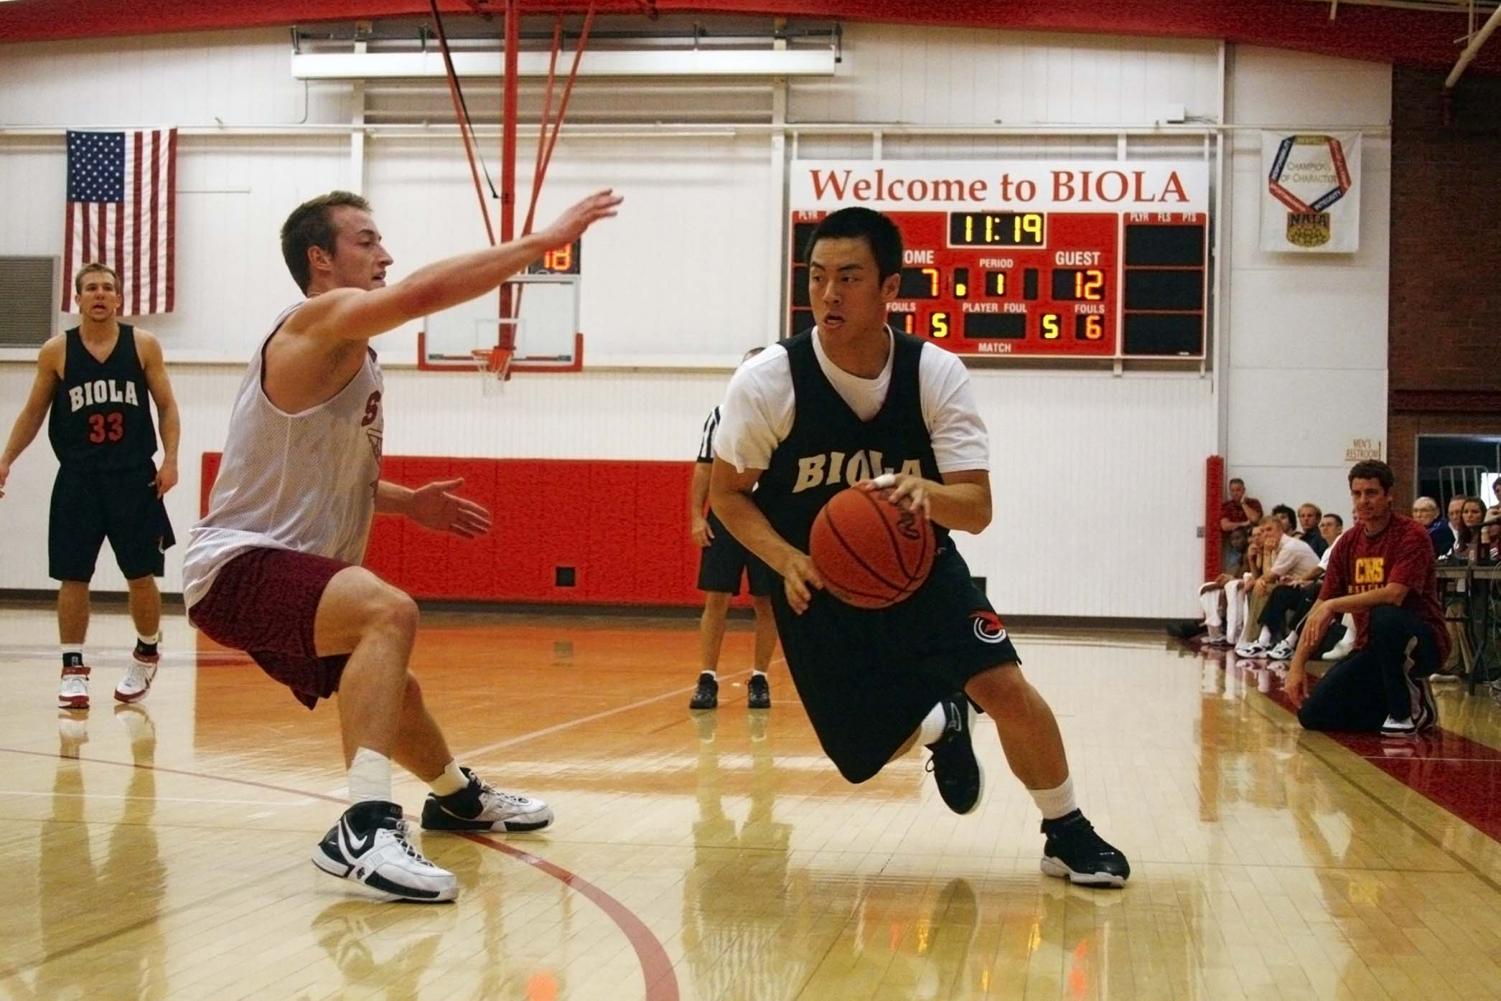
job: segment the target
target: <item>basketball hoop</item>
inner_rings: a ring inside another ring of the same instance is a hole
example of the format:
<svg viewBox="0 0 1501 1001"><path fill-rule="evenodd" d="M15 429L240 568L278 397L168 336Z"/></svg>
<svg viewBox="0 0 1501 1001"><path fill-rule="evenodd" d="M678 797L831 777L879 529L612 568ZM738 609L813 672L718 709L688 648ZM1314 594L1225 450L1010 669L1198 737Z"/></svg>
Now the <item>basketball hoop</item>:
<svg viewBox="0 0 1501 1001"><path fill-rule="evenodd" d="M502 394L505 382L509 380L514 349L497 346L471 349L475 368L482 381L483 395L489 396Z"/></svg>

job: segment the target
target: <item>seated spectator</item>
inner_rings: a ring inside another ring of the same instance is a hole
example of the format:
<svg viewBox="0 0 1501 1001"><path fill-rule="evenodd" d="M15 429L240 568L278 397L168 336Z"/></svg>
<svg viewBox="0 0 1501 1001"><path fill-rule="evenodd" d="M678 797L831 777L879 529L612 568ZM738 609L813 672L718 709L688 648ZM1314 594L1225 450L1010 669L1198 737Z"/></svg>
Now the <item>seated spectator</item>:
<svg viewBox="0 0 1501 1001"><path fill-rule="evenodd" d="M1284 532L1282 519L1273 514L1261 522L1261 564L1258 574L1248 582L1247 605L1243 631L1235 648L1238 656L1249 658L1264 656L1279 636L1274 636L1270 625L1265 622L1263 613L1274 589L1280 584L1299 579L1310 579L1320 562L1308 544Z"/></svg>
<svg viewBox="0 0 1501 1001"><path fill-rule="evenodd" d="M1198 599L1204 610L1204 618L1200 620L1186 620L1170 624L1167 628L1169 634L1181 639L1188 639L1207 630L1209 634L1205 642L1214 645L1222 645L1225 637L1223 626L1224 604L1224 587L1229 580L1238 579L1244 568L1250 534L1243 525L1229 533L1228 542L1233 557L1228 569L1213 580L1205 582L1199 590Z"/></svg>
<svg viewBox="0 0 1501 1001"><path fill-rule="evenodd" d="M1237 477L1229 480L1227 484L1229 499L1220 506L1220 530L1223 538L1222 561L1222 569L1228 570L1232 556L1229 544L1230 534L1237 528L1245 527L1249 532L1250 526L1260 521L1263 515L1263 509L1260 501L1245 496L1245 485L1243 480Z"/></svg>
<svg viewBox="0 0 1501 1001"><path fill-rule="evenodd" d="M1293 536L1304 541L1318 556L1322 556L1328 545L1322 536L1319 528L1322 512L1318 506L1310 502L1306 502L1297 509L1298 529Z"/></svg>
<svg viewBox="0 0 1501 1001"><path fill-rule="evenodd" d="M1466 496L1457 493L1450 498L1447 508L1447 523L1456 541L1463 524L1462 509ZM1448 552L1438 554L1443 557Z"/></svg>
<svg viewBox="0 0 1501 1001"><path fill-rule="evenodd" d="M1319 598L1307 618L1283 688L1298 711L1299 722L1305 729L1375 731L1390 737L1412 736L1437 724L1437 709L1427 679L1447 657L1449 645L1437 592L1434 554L1425 530L1413 520L1394 512L1391 491L1395 478L1387 463L1371 460L1356 463L1347 476L1359 524L1333 545ZM1348 612L1356 618L1355 652L1331 666L1314 688L1305 668L1334 618Z"/></svg>
<svg viewBox="0 0 1501 1001"><path fill-rule="evenodd" d="M1245 571L1229 580L1224 584L1225 637L1213 645L1235 646L1241 637L1246 619L1247 604L1246 591L1261 574L1265 552L1264 541L1267 531L1268 516L1252 529L1244 563Z"/></svg>
<svg viewBox="0 0 1501 1001"><path fill-rule="evenodd" d="M1296 514L1290 506L1283 504L1277 504L1272 509L1271 514L1282 522L1284 534L1291 537L1296 537L1297 521Z"/></svg>
<svg viewBox="0 0 1501 1001"><path fill-rule="evenodd" d="M1268 606L1268 616L1275 614L1273 606L1281 604L1286 608L1286 622L1292 623L1283 639L1268 652L1268 659L1276 661L1287 661L1293 656L1302 624L1317 596L1333 545L1343 531L1343 521L1339 515L1331 513L1320 517L1319 533L1325 545L1317 570L1305 576L1307 583L1298 582L1276 589ZM1338 658L1347 654L1354 639L1352 619L1346 614L1343 623L1332 623L1321 647L1314 655L1314 659Z"/></svg>
<svg viewBox="0 0 1501 1001"><path fill-rule="evenodd" d="M1486 518L1486 508L1484 502L1477 496L1464 496L1462 500L1460 524L1456 531L1456 541L1449 554L1451 558L1473 562L1477 562L1481 555L1482 532L1481 527Z"/></svg>
<svg viewBox="0 0 1501 1001"><path fill-rule="evenodd" d="M1454 535L1448 523L1439 517L1440 511L1437 501L1431 497L1423 496L1414 501L1411 510L1412 518L1426 529L1432 542L1435 555L1445 555L1453 547Z"/></svg>

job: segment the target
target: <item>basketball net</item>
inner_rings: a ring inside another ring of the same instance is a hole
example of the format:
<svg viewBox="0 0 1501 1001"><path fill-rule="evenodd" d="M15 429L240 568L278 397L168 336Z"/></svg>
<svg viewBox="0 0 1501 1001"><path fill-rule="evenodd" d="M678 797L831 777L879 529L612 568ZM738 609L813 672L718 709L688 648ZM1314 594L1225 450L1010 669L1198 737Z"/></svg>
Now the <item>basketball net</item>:
<svg viewBox="0 0 1501 1001"><path fill-rule="evenodd" d="M514 348L498 346L471 349L476 370L481 379L483 396L503 395L505 382L509 381Z"/></svg>

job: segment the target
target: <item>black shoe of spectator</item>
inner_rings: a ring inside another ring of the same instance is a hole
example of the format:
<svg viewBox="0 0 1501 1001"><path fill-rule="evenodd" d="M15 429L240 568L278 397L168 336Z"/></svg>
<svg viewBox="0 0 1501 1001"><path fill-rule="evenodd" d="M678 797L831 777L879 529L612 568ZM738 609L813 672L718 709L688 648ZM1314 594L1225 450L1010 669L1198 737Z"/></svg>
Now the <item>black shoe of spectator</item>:
<svg viewBox="0 0 1501 1001"><path fill-rule="evenodd" d="M1165 627L1167 634L1175 638L1187 640L1207 631L1207 624L1202 620L1182 620L1177 622L1170 623Z"/></svg>

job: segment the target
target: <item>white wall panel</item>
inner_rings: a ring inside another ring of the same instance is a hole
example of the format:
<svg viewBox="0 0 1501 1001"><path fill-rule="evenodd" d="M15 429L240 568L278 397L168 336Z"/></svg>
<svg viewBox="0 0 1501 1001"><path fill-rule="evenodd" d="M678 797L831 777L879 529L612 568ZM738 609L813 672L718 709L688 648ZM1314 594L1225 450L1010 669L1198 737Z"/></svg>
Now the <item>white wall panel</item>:
<svg viewBox="0 0 1501 1001"><path fill-rule="evenodd" d="M1250 491L1267 505L1284 502L1295 506L1306 499L1345 514L1345 449L1354 437L1385 439L1390 217L1390 139L1383 135L1365 135L1362 146L1360 250L1346 255L1294 255L1262 252L1259 247L1260 208L1265 189L1259 131L1247 130L1230 136L1231 160L1228 182L1228 302L1224 304L1223 328L1229 336L1226 423L1228 472L1246 478ZM1326 130L1381 124L1390 116L1390 66L1238 46L1233 52L1228 89L1232 120L1239 123Z"/></svg>
<svg viewBox="0 0 1501 1001"><path fill-rule="evenodd" d="M584 236L580 317L588 363L733 365L748 347L767 343L770 336L768 293L779 287L781 217L766 206L772 168L765 137L713 138L558 142L535 223L539 228L580 197L602 187L613 187L627 198L619 217L599 223ZM472 182L457 141L391 139L370 145L367 188L388 249L397 259L390 276L398 279L426 261L483 246L485 237ZM415 324L381 342L383 359L415 361ZM518 231L530 198L530 184L518 187Z"/></svg>
<svg viewBox="0 0 1501 1001"><path fill-rule="evenodd" d="M283 124L305 121L348 121L351 111L347 85L305 86L290 76L290 41L285 29L268 29L4 45L0 47L0 125L125 126Z"/></svg>
<svg viewBox="0 0 1501 1001"><path fill-rule="evenodd" d="M994 521L981 537L955 536L974 573L987 577L989 595L1001 614L1120 617L1163 617L1187 614L1202 568L1202 543L1196 532L1202 521L1203 462L1213 450L1215 404L1211 379L1185 376L1117 378L1108 375L986 371L973 373L977 400L991 434Z"/></svg>
<svg viewBox="0 0 1501 1001"><path fill-rule="evenodd" d="M789 88L789 121L898 123L939 126L990 125L1141 123L1158 120L1169 104L1183 105L1190 115L1214 117L1219 111L1218 43L1212 41L1137 39L861 24L845 25L843 61L833 85L820 81L794 81Z"/></svg>

